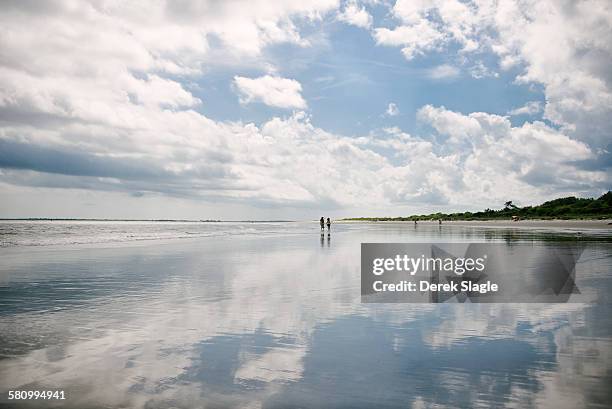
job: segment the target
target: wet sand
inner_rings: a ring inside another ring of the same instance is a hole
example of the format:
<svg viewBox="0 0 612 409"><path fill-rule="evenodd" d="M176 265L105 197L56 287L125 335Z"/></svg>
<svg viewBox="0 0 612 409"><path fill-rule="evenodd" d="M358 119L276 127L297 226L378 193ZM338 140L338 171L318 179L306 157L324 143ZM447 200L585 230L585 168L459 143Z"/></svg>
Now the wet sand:
<svg viewBox="0 0 612 409"><path fill-rule="evenodd" d="M543 407L555 408L610 407L610 374L612 370L612 304L567 303L556 304L369 304L360 302L360 245L367 242L492 242L510 245L526 241L538 247L575 231L496 228L485 222L473 227L454 222L439 227L430 222L415 227L405 223L339 223L321 235L317 223L268 225L237 224L187 225L75 223L51 227L45 223L7 226L12 247L0 248L0 407L125 408L268 408ZM577 264L577 285L583 293L611 294L612 249L609 242L586 242L583 260ZM6 401L8 390L64 390L66 401ZM591 229L583 235L601 235L601 231Z"/></svg>

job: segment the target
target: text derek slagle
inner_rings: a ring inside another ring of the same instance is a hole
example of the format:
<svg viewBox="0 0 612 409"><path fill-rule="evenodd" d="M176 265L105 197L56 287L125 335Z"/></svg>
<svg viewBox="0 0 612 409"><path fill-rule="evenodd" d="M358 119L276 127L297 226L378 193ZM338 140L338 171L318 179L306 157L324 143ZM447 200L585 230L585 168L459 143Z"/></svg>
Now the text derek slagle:
<svg viewBox="0 0 612 409"><path fill-rule="evenodd" d="M498 284L488 281L481 283L474 283L470 281L453 282L445 283L432 283L426 280L421 280L417 282L403 280L396 283L386 283L382 281L374 281L373 286L374 291L379 292L454 292L452 293L464 292L468 293L473 292L477 292L481 294L485 294L491 292L497 292L499 288Z"/></svg>

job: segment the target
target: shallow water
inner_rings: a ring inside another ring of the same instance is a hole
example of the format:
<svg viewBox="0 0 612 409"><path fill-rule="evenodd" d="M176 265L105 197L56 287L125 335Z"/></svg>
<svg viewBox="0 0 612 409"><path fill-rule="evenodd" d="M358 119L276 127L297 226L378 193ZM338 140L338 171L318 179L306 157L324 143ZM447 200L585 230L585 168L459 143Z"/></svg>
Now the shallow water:
<svg viewBox="0 0 612 409"><path fill-rule="evenodd" d="M334 224L332 234L320 235L317 223L239 223L3 222L0 227L0 361L0 405L7 407L135 407L139 408L244 407L256 408L381 407L552 407L557 408L608 407L612 406L612 305L606 304L450 304L446 305L364 304L360 302L360 242L532 242L537 244L560 240L582 240L587 247L576 268L579 287L609 290L612 271L612 236L609 230L534 229L396 224ZM7 402L7 390L42 390L65 390L66 401Z"/></svg>

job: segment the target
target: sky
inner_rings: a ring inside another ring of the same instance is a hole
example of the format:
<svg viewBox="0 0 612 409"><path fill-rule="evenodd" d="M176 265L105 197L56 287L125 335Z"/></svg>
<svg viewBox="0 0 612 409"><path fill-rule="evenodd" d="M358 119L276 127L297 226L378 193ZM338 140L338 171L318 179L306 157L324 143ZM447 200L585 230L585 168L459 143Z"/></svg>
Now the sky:
<svg viewBox="0 0 612 409"><path fill-rule="evenodd" d="M113 1L25 0L0 3L0 218L37 217L160 219L309 219L321 217L388 216L501 208L508 199L519 205L531 205L562 196L595 197L612 188L612 3L607 0L563 1L510 0L284 1L250 0Z"/></svg>

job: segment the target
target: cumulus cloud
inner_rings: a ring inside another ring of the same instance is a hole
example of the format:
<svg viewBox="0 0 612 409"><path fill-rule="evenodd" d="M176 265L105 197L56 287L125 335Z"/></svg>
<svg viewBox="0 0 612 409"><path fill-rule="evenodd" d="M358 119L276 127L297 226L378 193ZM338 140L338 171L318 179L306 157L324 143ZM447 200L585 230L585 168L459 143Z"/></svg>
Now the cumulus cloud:
<svg viewBox="0 0 612 409"><path fill-rule="evenodd" d="M428 51L435 50L440 44L444 42L444 34L438 31L430 21L424 19L415 24L400 26L393 29L383 28L378 28L374 29L374 37L378 44L382 45L397 46L401 46L403 55L409 60Z"/></svg>
<svg viewBox="0 0 612 409"><path fill-rule="evenodd" d="M357 206L379 209L399 205L453 205L488 206L510 196L542 199L559 192L590 192L609 183L609 177L601 171L576 169L572 162L592 159L594 153L586 146L541 123L513 127L506 118L484 113L460 114L441 107L425 106L418 113L419 120L432 127L438 136L434 142L410 135L395 128L376 134L353 138L327 132L313 125L306 114L299 112L287 118L274 118L261 125L214 122L193 111L177 112L162 110L131 127L120 129L108 125L72 123L38 129L6 128L3 141L0 167L5 168L3 180L10 183L32 186L75 187L98 190L159 193L172 196L276 206L350 208ZM88 134L87 139L73 137Z"/></svg>
<svg viewBox="0 0 612 409"><path fill-rule="evenodd" d="M447 64L443 64L430 69L427 74L429 78L434 79L449 79L458 77L461 71L456 67Z"/></svg>
<svg viewBox="0 0 612 409"><path fill-rule="evenodd" d="M602 190L610 180L605 172L579 170L571 162L578 160L594 159L594 152L584 143L574 140L541 122L525 123L519 127L513 127L507 118L484 113L474 113L466 115L450 111L442 107L425 106L419 110L418 116L420 120L432 126L441 138L439 142L446 148L462 156L462 171L464 183L471 188L475 197L481 197L488 193L499 201L504 195L513 197L528 196L537 196L546 192L558 192L583 186L599 186Z"/></svg>
<svg viewBox="0 0 612 409"><path fill-rule="evenodd" d="M394 103L392 102L388 104L387 109L385 113L388 116L395 116L399 115L400 112L398 106Z"/></svg>
<svg viewBox="0 0 612 409"><path fill-rule="evenodd" d="M492 48L501 58L502 67L508 68L518 64L524 67L523 73L517 78L518 82L543 84L547 102L544 108L544 117L563 127L566 132L595 146L604 146L609 143L611 128L609 118L612 113L612 77L607 62L612 59L612 11L607 1L591 0L577 3L547 2L510 3L499 9L495 17L495 25L500 36Z"/></svg>
<svg viewBox="0 0 612 409"><path fill-rule="evenodd" d="M565 132L596 147L607 146L612 129L608 119L612 113L612 77L608 66L612 56L612 10L606 0L589 0L578 2L541 1L537 0L492 2L487 1L431 0L398 0L391 9L397 23L393 28L381 27L373 29L373 36L378 44L399 47L406 58L411 59L426 53L445 50L458 45L461 55L469 60L471 55L477 58L484 52L490 52L497 56L501 70L516 68L522 71L516 78L517 83L533 83L543 85L546 98L544 117L563 128ZM499 75L478 58L469 69L470 74L476 78Z"/></svg>
<svg viewBox="0 0 612 409"><path fill-rule="evenodd" d="M342 21L348 24L363 28L370 28L372 24L372 16L368 12L363 6L360 7L356 2L352 1L347 3L343 11L338 14L338 20Z"/></svg>
<svg viewBox="0 0 612 409"><path fill-rule="evenodd" d="M417 1L409 0L397 0L392 9L392 14L400 24L393 28L376 28L373 33L378 44L392 46L401 46L404 55L408 60L433 50L439 50L451 43L455 43L461 46L461 51L468 52L477 50L480 45L478 41L481 31L487 29L483 22L490 17L490 12L487 7L479 7L456 0L421 0Z"/></svg>
<svg viewBox="0 0 612 409"><path fill-rule="evenodd" d="M520 107L511 110L507 113L512 116L523 115L527 115L531 116L540 113L542 110L542 103L539 101L529 101L524 105Z"/></svg>
<svg viewBox="0 0 612 409"><path fill-rule="evenodd" d="M238 76L234 76L234 84L240 95L240 101L245 104L258 101L270 106L281 108L296 108L301 109L306 108L307 105L301 94L302 88L301 84L296 80L267 75L257 78L249 78Z"/></svg>
<svg viewBox="0 0 612 409"><path fill-rule="evenodd" d="M470 74L473 78L478 79L489 77L499 77L499 73L496 72L489 67L488 67L481 61L476 61L469 69Z"/></svg>
<svg viewBox="0 0 612 409"><path fill-rule="evenodd" d="M113 2L102 4L92 1L76 2L59 0L45 7L33 8L19 2L10 2L3 5L0 45L3 50L3 61L11 67L25 69L29 72L71 72L78 75L99 74L113 66L125 67L138 70L152 70L175 73L187 73L201 70L202 63L211 63L206 58L211 48L209 38L213 37L221 41L224 50L245 57L259 54L266 45L286 42L301 45L308 45L307 39L303 39L293 19L316 21L337 7L337 0L310 0L273 4L264 0L228 2L191 1L173 2L157 2L146 6L145 11L140 4Z"/></svg>
<svg viewBox="0 0 612 409"><path fill-rule="evenodd" d="M0 16L0 102L0 119L27 124L43 121L83 121L113 124L119 128L138 120L147 121L146 112L154 116L157 109L176 109L193 108L201 102L186 86L191 77L202 74L204 66L226 58L212 58L210 39L215 37L222 45L223 56L238 56L245 58L258 55L265 46L285 42L305 44L294 23L294 19L315 21L337 6L334 1L316 0L273 5L265 1L243 2L181 2L179 8L174 2L149 4L144 12L138 4L108 3L103 7L96 2L72 2L67 0L54 2L47 7L33 8L24 3L14 2L3 4Z"/></svg>
<svg viewBox="0 0 612 409"><path fill-rule="evenodd" d="M350 137L321 129L301 110L307 107L299 81L270 75L257 78L234 76L234 86L243 103L259 101L274 107L298 109L290 116L269 118L257 124L214 120L197 110L213 102L196 96L189 81L211 63L210 53L219 41L230 56L259 56L266 45L290 42L298 46L308 45L293 20L317 20L334 7L334 2L316 0L294 3L244 2L189 2L180 7L155 2L145 13L134 4L112 3L102 8L96 3L54 3L52 12L16 2L4 6L0 19L0 181L6 185L135 193L145 198L150 194L203 199L215 203L247 203L251 206L273 206L383 209L416 204L481 207L516 197L539 201L561 193L596 194L610 185L608 173L578 165L595 160L595 149L584 135L585 129L610 130L603 118L609 111L609 73L601 67L607 56L606 26L591 20L580 23L578 37L593 54L564 39L569 55L555 56L540 44L536 29L529 30L529 24L550 24L554 17L571 25L574 13L559 15L556 6L543 10L545 18L535 15L521 20L512 10L441 1L423 9L420 2L398 2L393 10L402 26L373 30L378 43L401 46L407 59L457 41L465 54L481 46L474 43L485 39L479 23L502 18L521 22L524 31L499 25L499 36L488 40L504 65L516 60L525 67L519 81L544 83L546 94L545 116L558 126L535 122L513 127L506 117L479 112L466 114L426 104L417 114L432 135L411 135L396 128ZM435 11L445 21L456 18L441 31L439 21L426 18ZM392 102L386 109L389 116L399 111ZM591 140L603 142L603 133L594 132ZM597 28L598 37L584 28L590 25ZM535 46L545 56L536 56L530 49ZM580 5L577 16L586 13Z"/></svg>

